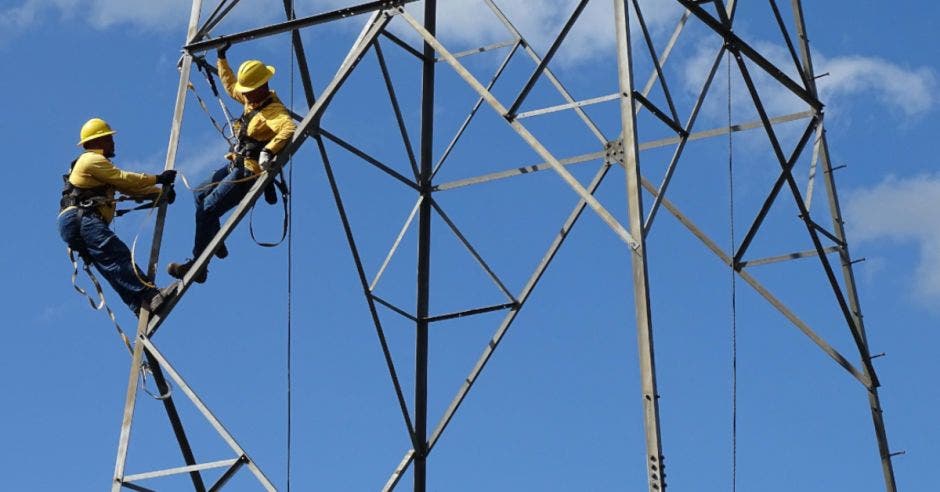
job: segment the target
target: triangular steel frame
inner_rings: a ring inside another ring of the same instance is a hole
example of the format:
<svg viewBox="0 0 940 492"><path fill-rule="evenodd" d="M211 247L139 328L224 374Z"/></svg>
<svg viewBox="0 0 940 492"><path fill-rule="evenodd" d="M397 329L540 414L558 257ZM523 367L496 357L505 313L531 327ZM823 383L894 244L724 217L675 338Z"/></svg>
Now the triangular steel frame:
<svg viewBox="0 0 940 492"><path fill-rule="evenodd" d="M290 31L309 109L300 121L292 141L276 159L274 169L278 171L308 138L315 141L322 159L412 446L388 478L382 490L393 490L407 469L414 467L414 491L425 491L427 458L583 212L590 207L627 246L633 264L633 285L644 413L649 491L660 492L666 489L662 447L645 240L663 208L704 245L864 387L869 401L887 492L897 492L878 391L879 385L865 333L824 127L823 105L818 98L801 0L790 0L797 42L791 36L776 1L769 0L800 80L791 78L732 30L737 0L673 0L685 9L666 47L656 51L637 0L613 0L619 88L617 93L576 101L549 67L553 57L590 0L580 0L544 57L539 56L493 0L479 0L506 29L511 40L453 54L436 37L437 1L424 0L424 22L420 22L402 7L413 0L374 1L310 17L294 18L290 0L282 0L289 20L279 24L210 39L206 35L239 1L222 0L208 20L198 27L201 0L194 0L181 68L180 82L165 169L173 169L192 57L228 42L239 43ZM228 465L224 480L246 465L267 490L275 490L272 485L154 345L152 337L221 243L233 231L275 175L271 172L262 174L181 283L177 294L160 313L141 315L134 350L113 489L149 490L133 482L172 473L190 473L196 491L207 490L198 471ZM524 287L513 295L435 199L433 194L551 168L580 198ZM754 129L762 129L770 141L781 172L743 240L733 251L726 251L667 198L669 186L687 142ZM235 459L197 465L170 397L164 401L187 467L127 476L124 469L140 372L144 354L162 392L166 387L164 369L234 450ZM330 141L417 192L417 200L378 272L368 280L324 141ZM319 125L334 96L370 49L376 54L408 157L412 176L406 176ZM429 323L501 310L507 313L431 434L427 432L427 339ZM857 364L837 351L748 271L754 266L811 257L818 258L860 356ZM430 220L437 213L508 300L504 303L434 316L428 312L430 257ZM439 184L433 180L481 106L488 105L544 162ZM686 24L698 22L724 41L686 121L682 123L663 70ZM315 95L298 29L364 13L372 13L331 82L319 97ZM720 64L727 52L733 57L760 120L702 131L692 131ZM759 233L765 217L784 189L789 190L814 248L767 258L745 259L750 244ZM447 64L480 97L453 138L436 162L433 155L435 77L437 63ZM412 147L383 55L380 36L419 59L423 71L421 132L417 149ZM560 111L574 111L598 141L598 151L561 159L553 155L525 126L522 120ZM418 218L418 302L414 313L377 296L374 291L404 235ZM416 324L415 406L409 409L380 319L380 305ZM768 115L751 73L753 66L807 105L806 111L774 117ZM537 66L513 101L506 105L490 91L516 53L524 53ZM623 168L626 180L628 223L624 225L593 195L612 168ZM459 60L467 55L506 48L510 51L486 85L474 77ZM619 102L622 129L613 139L606 136L582 109L588 105ZM641 174L640 153L648 149L675 145L675 151L658 186ZM654 69L642 90L634 77L630 18L635 17ZM547 108L520 111L533 85L544 77L567 102ZM642 143L637 136L638 114L644 109L676 136ZM825 181L831 230L814 220L810 212L816 176ZM783 149L775 133L776 124L808 119L803 135L793 149ZM791 171L812 143L812 165L805 193L801 191ZM592 180L585 187L567 170L567 166L590 161L602 161ZM385 29L397 17L424 41L421 50ZM158 212L148 272L155 273L165 217L165 205ZM661 91L667 105L659 107L648 98L654 87ZM841 284L829 255L839 256ZM653 203L644 214L644 190ZM222 480L209 490L221 489Z"/></svg>

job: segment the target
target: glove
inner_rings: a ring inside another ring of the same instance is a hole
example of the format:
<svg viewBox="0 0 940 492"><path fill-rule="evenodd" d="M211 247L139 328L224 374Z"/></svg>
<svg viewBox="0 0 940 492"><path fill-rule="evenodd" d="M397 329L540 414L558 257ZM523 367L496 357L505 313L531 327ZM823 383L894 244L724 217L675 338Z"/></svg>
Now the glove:
<svg viewBox="0 0 940 492"><path fill-rule="evenodd" d="M226 59L226 54L227 50L231 47L231 42L229 41L217 49L217 58L220 59Z"/></svg>
<svg viewBox="0 0 940 492"><path fill-rule="evenodd" d="M258 162L260 167L265 171L269 171L273 165L274 160L274 156L269 149L263 149L259 156Z"/></svg>
<svg viewBox="0 0 940 492"><path fill-rule="evenodd" d="M156 183L161 185L168 186L172 185L175 180L176 175L178 171L172 170L164 170L161 174L157 175Z"/></svg>
<svg viewBox="0 0 940 492"><path fill-rule="evenodd" d="M176 194L175 190L172 186L164 189L164 201L168 204L173 204L176 198Z"/></svg>

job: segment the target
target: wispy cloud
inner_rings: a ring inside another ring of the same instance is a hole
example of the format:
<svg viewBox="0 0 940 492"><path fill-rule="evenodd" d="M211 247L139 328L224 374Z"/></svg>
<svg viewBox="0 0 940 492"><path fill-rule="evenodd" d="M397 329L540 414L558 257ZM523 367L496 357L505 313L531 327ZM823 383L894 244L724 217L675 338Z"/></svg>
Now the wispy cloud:
<svg viewBox="0 0 940 492"><path fill-rule="evenodd" d="M191 185L195 186L201 181L208 170L220 167L227 162L224 157L228 149L226 144L218 137L211 138L207 137L201 140L192 142L188 145L182 146L180 158L176 166L178 170L186 175Z"/></svg>
<svg viewBox="0 0 940 492"><path fill-rule="evenodd" d="M19 6L0 9L0 46L1 46L30 27L37 19L40 9L40 0L26 0L23 4Z"/></svg>
<svg viewBox="0 0 940 492"><path fill-rule="evenodd" d="M912 295L915 299L933 306L940 297L940 213L940 174L903 178L889 176L875 186L855 190L847 194L845 213L849 229L849 238L858 243L886 241L892 244L914 243L919 252L917 262L913 272L914 288Z"/></svg>
<svg viewBox="0 0 940 492"><path fill-rule="evenodd" d="M476 47L495 42L512 40L511 34L484 0L441 0L438 5L437 35L447 47L455 50L465 47ZM556 63L566 66L579 66L601 56L613 53L615 39L612 3L604 1L589 2L579 17L558 53ZM494 0L495 4L536 51L544 53L558 34L575 9L577 0ZM671 28L682 12L677 2L664 2L660 0L640 0L644 15L651 30L658 33L667 25ZM420 38L402 23L391 24L396 33L416 43ZM405 8L419 20L423 20L423 7L419 4L411 4ZM338 0L329 0L335 4L339 4Z"/></svg>
<svg viewBox="0 0 940 492"><path fill-rule="evenodd" d="M865 98L866 105L873 101L881 108L901 118L918 118L938 107L938 74L930 67L904 67L886 59L852 54L833 57L814 50L813 54L815 73L828 75L817 80L821 100L827 105L827 113L831 116L846 113L859 106L859 98ZM806 110L810 107L764 71L750 63L749 70L768 113L772 115L782 115ZM695 54L682 62L683 85L690 94L699 91L720 45L699 41ZM800 81L793 62L786 49L781 45L755 39L751 44L763 55L795 80ZM735 65L732 84L735 89L734 111L737 116L748 119L754 118L756 114L751 98L744 90L744 83ZM717 97L707 101L704 109L709 116L723 115L725 110L725 97ZM727 83L723 61L712 87L712 94L725 94Z"/></svg>
<svg viewBox="0 0 940 492"><path fill-rule="evenodd" d="M187 26L192 0L21 0L18 6L0 8L0 46L38 24L53 19L64 19L74 22L81 22L97 29L106 29L117 26L129 26L149 32L182 32ZM230 16L233 21L242 23L272 20L276 15L283 16L283 10L256 2L245 1L233 10ZM204 5L204 10L213 7Z"/></svg>
<svg viewBox="0 0 940 492"><path fill-rule="evenodd" d="M937 74L929 67L906 68L881 58L860 56L845 56L828 59L823 56L818 56L821 73L829 72L829 76L820 79L819 84L821 95L827 101L841 103L845 97L870 94L887 107L900 110L905 116L919 116L933 110L937 105Z"/></svg>

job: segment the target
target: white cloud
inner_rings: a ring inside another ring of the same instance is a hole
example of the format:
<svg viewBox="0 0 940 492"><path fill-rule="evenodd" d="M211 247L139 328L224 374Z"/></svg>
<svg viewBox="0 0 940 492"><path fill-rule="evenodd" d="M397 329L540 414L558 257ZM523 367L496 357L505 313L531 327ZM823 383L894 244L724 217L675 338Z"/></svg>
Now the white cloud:
<svg viewBox="0 0 940 492"><path fill-rule="evenodd" d="M162 30L183 30L188 23L189 13L192 4L191 0L163 0L159 1L139 0L85 0L79 7L85 12L84 16L94 26L102 29L117 25L124 24L147 29Z"/></svg>
<svg viewBox="0 0 940 492"><path fill-rule="evenodd" d="M855 190L847 194L845 210L850 239L857 243L884 241L895 243L913 243L920 250L914 273L914 298L931 305L940 299L940 213L940 173L906 178L888 177L874 187Z"/></svg>
<svg viewBox="0 0 940 492"><path fill-rule="evenodd" d="M83 22L97 29L106 29L116 26L130 26L148 31L169 32L184 32L188 23L192 0L23 0L19 6L0 9L0 45L51 16L56 16L74 22ZM226 17L226 22L232 21L243 27L265 24L284 17L280 3L274 4L269 1L253 0L244 0ZM217 2L203 2L203 20L215 6ZM329 3L321 1L313 3Z"/></svg>
<svg viewBox="0 0 940 492"><path fill-rule="evenodd" d="M438 35L446 46L453 51L512 39L511 35L483 0L440 0L438 8ZM574 0L495 0L495 4L537 52L544 54L574 10L578 2ZM600 56L613 53L615 40L612 1L593 1L588 4L567 36L556 59L559 64L570 66L579 65ZM640 0L645 20L654 36L667 27L671 30L681 14L678 2L664 2L660 0ZM396 33L414 42L420 39L403 23L392 24ZM419 20L423 19L423 7L419 4L411 4L405 8ZM634 21L633 29L640 29Z"/></svg>
<svg viewBox="0 0 940 492"><path fill-rule="evenodd" d="M31 26L36 21L40 7L40 0L28 0L20 6L0 9L0 46Z"/></svg>
<svg viewBox="0 0 940 492"><path fill-rule="evenodd" d="M884 59L874 57L854 56L837 57L829 59L819 55L820 60L818 64L821 73L830 72L829 76L821 78L818 83L821 95L825 100L838 102L844 97L862 94L871 94L888 107L900 109L907 116L919 116L931 110L937 105L937 78L934 71L926 67L907 69Z"/></svg>
<svg viewBox="0 0 940 492"><path fill-rule="evenodd" d="M859 97L864 97L867 102L875 101L896 114L906 117L917 117L937 108L937 73L929 67L905 68L882 58L851 55L829 57L824 54L813 51L814 67L817 74L830 73L816 82L828 116L838 115L858 106ZM755 64L748 62L748 68L767 111L771 116L788 114L808 110L809 106ZM720 46L714 42L708 43L714 36L695 41L698 47L695 54L682 62L683 85L690 95L698 92ZM753 40L749 43L767 59L786 72L789 77L799 83L799 78L790 55L784 46L760 40ZM733 65L734 111L737 118L756 119L756 111L736 65ZM725 110L725 96L714 97L705 104L708 117L723 117ZM725 94L727 86L724 59L711 89L712 94Z"/></svg>

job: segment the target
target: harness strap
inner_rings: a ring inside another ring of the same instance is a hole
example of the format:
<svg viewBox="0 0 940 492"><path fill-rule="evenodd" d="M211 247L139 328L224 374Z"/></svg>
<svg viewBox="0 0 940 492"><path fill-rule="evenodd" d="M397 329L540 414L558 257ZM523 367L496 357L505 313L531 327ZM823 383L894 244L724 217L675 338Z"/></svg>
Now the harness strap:
<svg viewBox="0 0 940 492"><path fill-rule="evenodd" d="M67 248L69 258L73 266L73 272L71 278L73 288L80 294L84 295L88 300L93 310L99 310L104 308L112 321L118 334L119 335L131 354L133 354L133 349L130 340L119 324L114 313L108 305L105 298L101 285L92 271L90 267L90 261L82 251L78 252L83 261L83 269L94 286L99 299L97 304L84 288L80 287L77 283L78 271L78 263L75 257L75 251L70 247Z"/></svg>
<svg viewBox="0 0 940 492"><path fill-rule="evenodd" d="M79 293L85 296L94 310L105 309L109 317L113 323L118 334L131 355L133 355L133 349L130 340L116 319L116 316L107 303L100 283L90 268L90 262L83 252L78 252L83 261L83 269L95 288L99 301L96 303L86 290L77 284L78 271L79 267L75 255L76 251L69 247L67 249L69 258L73 266L73 271L71 277L73 288ZM167 393L163 394L155 393L147 388L147 374L152 373L146 361L142 361L140 374L142 384L140 385L148 395L157 400L164 400L168 398L172 395L172 386L168 385ZM78 214L81 214L82 210L80 208Z"/></svg>
<svg viewBox="0 0 940 492"><path fill-rule="evenodd" d="M253 214L255 207L252 207L249 217L249 228L250 236L257 245L264 247L274 247L279 245L283 242L287 235L289 227L289 215L288 208L289 190L286 183L281 179L275 178L269 186L275 186L281 193L283 209L283 216L282 233L280 239L275 242L266 242L258 241L255 235L253 227Z"/></svg>
<svg viewBox="0 0 940 492"><path fill-rule="evenodd" d="M248 129L251 122L260 112L274 101L273 95L266 98L259 106L252 110L244 113L237 119L236 145L234 151L238 155L254 159L258 158L262 149L267 142L253 138L248 135ZM242 164L238 161L236 165Z"/></svg>

